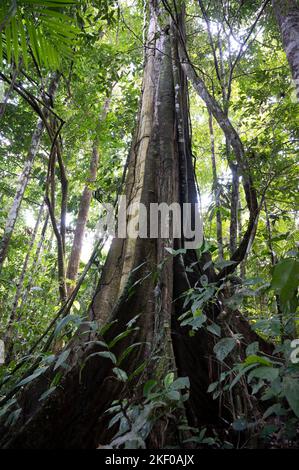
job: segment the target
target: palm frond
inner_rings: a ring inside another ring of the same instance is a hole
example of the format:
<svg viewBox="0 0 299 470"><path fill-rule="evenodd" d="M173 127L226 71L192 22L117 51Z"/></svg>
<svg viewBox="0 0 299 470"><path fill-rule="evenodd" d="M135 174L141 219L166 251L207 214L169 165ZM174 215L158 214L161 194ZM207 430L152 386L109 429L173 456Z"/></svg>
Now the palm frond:
<svg viewBox="0 0 299 470"><path fill-rule="evenodd" d="M79 6L79 0L27 0L11 1L5 0L0 7L0 64L5 60L7 65L13 63L18 67L21 59L23 67L28 68L28 58L30 53L39 67L43 67L55 69L59 66L61 59L70 57L79 31L72 17L69 16L71 6L75 5Z"/></svg>

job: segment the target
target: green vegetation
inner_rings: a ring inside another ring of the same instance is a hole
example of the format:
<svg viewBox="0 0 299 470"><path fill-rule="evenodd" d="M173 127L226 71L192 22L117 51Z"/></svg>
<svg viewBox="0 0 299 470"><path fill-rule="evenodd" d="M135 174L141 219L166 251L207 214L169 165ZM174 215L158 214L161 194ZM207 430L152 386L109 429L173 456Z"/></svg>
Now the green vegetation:
<svg viewBox="0 0 299 470"><path fill-rule="evenodd" d="M299 76L299 5L295 0L252 1L110 0L2 0L0 10L0 339L4 342L5 360L0 366L0 446L4 448L182 448L299 448L299 339L298 293L299 277L298 222ZM204 238L198 249L187 249L184 235L178 239L113 239L99 224L101 204L115 205L120 194L137 203L200 203Z"/></svg>

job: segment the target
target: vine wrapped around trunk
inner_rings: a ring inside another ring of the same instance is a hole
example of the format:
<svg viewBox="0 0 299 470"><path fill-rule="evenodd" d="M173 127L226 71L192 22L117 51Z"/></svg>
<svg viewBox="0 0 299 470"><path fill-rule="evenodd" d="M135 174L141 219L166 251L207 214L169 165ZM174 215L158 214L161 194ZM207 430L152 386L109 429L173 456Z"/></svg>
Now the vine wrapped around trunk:
<svg viewBox="0 0 299 470"><path fill-rule="evenodd" d="M210 282L216 282L216 277L213 268L203 269L210 257L207 253L198 261L195 250L189 250L184 254L173 257L166 254L165 247L184 248L184 237L170 240L147 238L128 239L115 238L112 243L98 288L90 308L90 319L102 324L112 322L104 340L109 343L126 330L128 323L137 316L137 328L114 344L112 352L118 358L127 347L139 344L121 364L129 377L144 360L147 366L141 382L149 378L162 379L170 370L179 376L188 376L190 380L190 398L186 406L189 422L196 425L219 422L219 405L207 391L209 383L216 377L218 365L211 358L214 343L206 330L202 329L191 338L178 320L184 309L180 296L196 283L204 272ZM143 203L147 207L152 203L196 203L197 197L192 161L188 114L188 94L186 76L180 65L176 30L171 23L161 27L159 5L153 0L149 4L150 13L141 102L136 131L129 159L125 196L130 203ZM55 374L52 367L19 394L18 403L22 410L15 426L10 429L2 428L2 448L93 448L110 441L113 429L108 430L105 412L115 399L138 397L140 390L138 377L132 380L132 386L128 388L115 378L112 372L114 366L111 361L96 354L104 351L101 345L95 342L99 339L98 333L82 329L69 347L70 351L59 386L45 400L39 401L40 396L48 389ZM215 320L221 311L221 304L216 302L207 308L207 315ZM236 318L236 322L242 323L244 335L256 339L247 324ZM198 263L192 273L185 269L192 263ZM155 438L156 446L160 438L157 434Z"/></svg>

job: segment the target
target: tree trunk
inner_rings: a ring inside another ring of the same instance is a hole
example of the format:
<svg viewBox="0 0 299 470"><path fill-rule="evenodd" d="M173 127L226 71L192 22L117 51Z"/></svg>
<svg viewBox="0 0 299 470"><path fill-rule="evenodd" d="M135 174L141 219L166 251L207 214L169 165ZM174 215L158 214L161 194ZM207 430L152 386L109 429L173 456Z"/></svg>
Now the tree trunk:
<svg viewBox="0 0 299 470"><path fill-rule="evenodd" d="M273 8L281 34L283 44L291 70L293 78L295 82L297 97L299 100L299 8L298 1L294 0L272 0Z"/></svg>
<svg viewBox="0 0 299 470"><path fill-rule="evenodd" d="M237 249L238 235L238 221L239 199L239 184L238 165L231 163L230 167L232 175L231 200L230 221L230 252L232 257Z"/></svg>
<svg viewBox="0 0 299 470"><path fill-rule="evenodd" d="M38 215L33 232L31 238L29 246L23 265L22 269L21 274L16 287L16 291L10 315L5 334L4 339L6 354L5 359L7 364L10 362L13 350L13 322L15 321L24 283L25 278L32 249L34 244L41 220L44 209L44 204L42 204L39 211Z"/></svg>
<svg viewBox="0 0 299 470"><path fill-rule="evenodd" d="M92 157L90 163L90 167L89 176L81 197L80 202L74 237L72 248L68 264L67 275L67 287L68 295L70 295L74 289L79 267L80 260L84 236L86 224L87 223L92 195L92 190L90 185L96 181L99 159L99 139L97 135L93 142L92 153ZM106 116L109 108L110 98L107 98L104 105L103 110L99 119L99 123L97 127L97 134L100 130L100 125Z"/></svg>
<svg viewBox="0 0 299 470"><path fill-rule="evenodd" d="M40 238L31 264L30 275L22 296L21 304L19 309L19 313L16 320L20 320L20 315L23 310L24 306L27 302L28 295L32 287L33 281L36 274L39 268L44 269L44 267L40 267L41 255L48 225L49 218L49 214L47 214L42 228ZM51 244L48 245L51 246Z"/></svg>
<svg viewBox="0 0 299 470"><path fill-rule="evenodd" d="M205 329L199 330L194 337L190 337L186 329L181 327L178 318L183 312L181 294L198 282L201 274L206 273L210 281L215 281L214 268L202 269L209 259L207 254L199 261L194 250L188 250L186 255L168 256L164 247L180 248L184 246L185 238L175 240L171 238L114 238L97 291L90 308L90 319L100 323L113 322L104 337L107 344L126 330L128 322L137 316L137 328L115 343L112 349L117 358L132 345L139 343L122 362L121 366L130 376L145 360L146 370L125 386L115 378L112 370L114 366L110 360L92 354L104 350L96 341L101 338L97 332L89 332L83 328L69 346L71 353L64 364L63 375L59 385L46 400L39 401L41 394L48 388L55 373L52 366L19 395L18 402L22 410L15 427L8 430L2 427L2 448L93 448L110 440L112 430L108 430L105 412L113 400L127 398L130 402L142 395L142 385L149 377L161 381L168 371L173 371L180 376L189 376L191 387L187 410L189 422L196 425L219 423L219 404L206 392L209 384L216 376L218 365L212 360L213 338ZM142 202L148 208L150 203L196 203L197 195L193 169L188 116L188 95L186 78L178 60L178 47L175 28L160 28L158 18L161 12L155 1L149 1L150 13L141 103L137 127L130 155L126 180L126 191L127 201L137 203ZM151 445L158 448L169 444L168 433L164 426L163 431L155 430ZM210 318L216 318L220 310L217 301L206 309ZM241 332L256 337L240 319L234 318ZM198 261L192 273L185 268ZM133 216L128 215L128 222L132 222Z"/></svg>
<svg viewBox="0 0 299 470"><path fill-rule="evenodd" d="M218 255L220 260L222 260L224 255L223 250L222 223L222 218L220 210L221 203L220 202L220 190L218 178L217 173L216 159L215 150L215 138L213 124L213 117L211 113L209 113L209 125L211 145L211 156L213 176L213 183L214 195L216 210L216 229L218 249Z"/></svg>
<svg viewBox="0 0 299 470"><path fill-rule="evenodd" d="M247 205L249 212L249 219L247 228L237 250L234 253L231 259L235 264L224 268L219 274L218 279L222 278L234 271L237 264L241 263L249 250L256 233L258 217L260 209L258 204L257 195L252 179L248 161L242 141L237 131L226 114L226 110L223 110L219 104L211 94L202 79L197 73L188 55L185 42L179 33L179 50L182 67L197 93L204 102L211 113L218 123L224 134L226 139L230 144L234 152L235 157L241 176ZM175 28L179 31L177 23Z"/></svg>
<svg viewBox="0 0 299 470"><path fill-rule="evenodd" d="M0 272L1 272L8 250L9 245L22 202L24 194L28 184L31 172L40 143L44 129L44 124L41 118L39 118L34 132L32 136L30 147L28 153L27 159L22 172L19 177L17 189L12 205L8 213L3 235L0 244ZM52 98L56 91L58 83L58 75L55 73L52 78L49 85L48 96ZM46 117L49 111L45 107L44 112Z"/></svg>
<svg viewBox="0 0 299 470"><path fill-rule="evenodd" d="M18 73L18 69L14 67L11 79L11 83L8 87L3 95L3 98L0 94L1 103L0 101L0 120L1 120L5 112L9 99L10 98L14 88L15 83ZM5 83L3 82L2 82L3 84Z"/></svg>

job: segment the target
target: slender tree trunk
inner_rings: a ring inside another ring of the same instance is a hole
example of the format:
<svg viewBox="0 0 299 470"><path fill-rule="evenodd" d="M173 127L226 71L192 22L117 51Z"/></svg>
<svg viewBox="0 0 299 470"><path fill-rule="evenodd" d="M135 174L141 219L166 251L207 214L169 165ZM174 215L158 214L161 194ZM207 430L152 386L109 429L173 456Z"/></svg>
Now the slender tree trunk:
<svg viewBox="0 0 299 470"><path fill-rule="evenodd" d="M291 70L293 78L295 82L297 97L299 100L299 5L297 0L272 0L273 8L281 34L283 44Z"/></svg>
<svg viewBox="0 0 299 470"><path fill-rule="evenodd" d="M0 244L0 273L4 262L8 252L8 248L19 212L25 191L27 187L35 159L40 143L44 129L44 124L41 118L39 118L34 133L33 133L27 159L22 172L19 177L17 189L12 205L8 213L3 235ZM58 75L55 73L52 78L49 86L48 95L52 98L55 94L58 83ZM48 111L45 107L44 114L47 115Z"/></svg>
<svg viewBox="0 0 299 470"><path fill-rule="evenodd" d="M72 248L68 264L67 275L67 287L68 295L70 295L74 289L79 267L86 224L88 220L90 206L92 194L91 184L96 181L97 173L99 162L99 139L97 135L93 143L92 150L92 157L90 163L89 177L85 186L80 200L79 209ZM100 130L100 125L106 117L109 108L110 98L107 98L102 111L97 128L97 134Z"/></svg>
<svg viewBox="0 0 299 470"><path fill-rule="evenodd" d="M238 237L239 243L240 243L243 237L243 229L242 210L242 206L241 202L240 193L239 194L239 198L238 217ZM246 275L246 256L242 262L241 261L240 268L240 275L242 279L245 279Z"/></svg>
<svg viewBox="0 0 299 470"><path fill-rule="evenodd" d="M24 167L22 172L19 177L17 190L14 199L13 203L8 213L6 224L4 229L4 233L0 245L0 271L2 267L8 251L8 248L13 231L18 215L22 201L29 179L30 175L33 165L35 157L39 147L40 142L44 128L44 125L41 119L39 119L35 130L32 137L30 148L28 154L27 160Z"/></svg>
<svg viewBox="0 0 299 470"><path fill-rule="evenodd" d="M90 309L90 319L100 323L113 322L104 336L107 343L118 337L112 349L117 358L130 347L130 353L120 365L130 377L142 363L147 367L124 387L122 382L115 379L113 372L114 363L94 353L103 352L103 347L96 341L101 338L98 332L82 328L69 347L72 351L64 364L63 375L59 385L46 400L39 401L40 395L47 389L57 372L51 367L18 396L18 404L22 410L15 427L10 429L0 428L1 446L8 448L90 448L109 441L112 431L108 429L106 410L115 399L126 398L130 403L142 393L143 383L150 377L160 382L168 371L189 377L191 387L187 410L189 422L196 425L219 422L219 405L207 392L208 384L215 379L218 366L212 359L213 341L205 328L201 329L192 338L177 319L187 307L183 308L181 294L197 283L204 272L212 282L216 279L213 267L202 270L210 258L207 253L199 261L195 249L174 257L167 255L165 247L182 248L186 244L183 235L180 239L166 238L115 238L112 243L98 288ZM148 209L150 203L196 203L197 195L193 168L188 116L188 91L186 79L179 60L176 31L173 27L161 29L158 18L162 13L156 1L149 1L150 14L141 104L136 132L129 160L125 194L130 203L143 203ZM168 443L174 444L173 435L169 442L168 423L162 419L162 424L151 437L151 448L167 447ZM230 330L237 321L238 331L248 338L248 326L236 315L230 322ZM220 304L214 301L206 310L210 318L216 318L220 311ZM138 327L120 339L119 334L127 330L127 325L134 317ZM128 215L128 222L134 222L133 215ZM194 265L194 271L185 269ZM250 341L256 335L249 333Z"/></svg>
<svg viewBox="0 0 299 470"><path fill-rule="evenodd" d="M211 113L209 113L209 125L211 145L211 156L213 176L213 183L214 195L216 210L216 229L218 249L218 255L220 260L222 260L224 255L223 252L223 248L222 225L222 218L220 210L221 203L220 202L220 190L217 172L216 160L215 147L215 139L213 123L213 117Z"/></svg>
<svg viewBox="0 0 299 470"><path fill-rule="evenodd" d="M179 49L182 66L186 74L196 91L216 120L233 149L240 173L242 177L242 181L247 205L250 214L248 224L242 240L237 249L231 258L236 264L224 268L219 274L218 278L222 278L234 270L237 264L241 263L249 250L256 233L258 217L260 209L258 203L256 191L253 183L249 166L246 156L243 144L237 131L226 114L226 111L221 108L219 104L210 93L201 77L197 73L192 63L189 58L185 42L179 34Z"/></svg>
<svg viewBox="0 0 299 470"><path fill-rule="evenodd" d="M272 229L266 199L264 202L264 207L266 219L266 226L268 238L267 242L270 253L270 257L272 268L276 265L278 261L277 256L274 250L272 238ZM286 338L285 331L285 325L283 313L280 304L280 299L278 294L275 295L276 302L277 312L280 322L280 338L282 344ZM293 323L294 327L293 331L296 332L296 323L294 319Z"/></svg>
<svg viewBox="0 0 299 470"><path fill-rule="evenodd" d="M235 164L230 164L231 171L232 175L231 201L230 220L230 249L231 257L237 249L238 237L238 220L239 198L239 183L238 166Z"/></svg>
<svg viewBox="0 0 299 470"><path fill-rule="evenodd" d="M32 249L33 248L38 231L44 209L44 204L42 204L39 211L38 215L33 232L31 238L29 246L23 265L22 269L21 274L16 287L16 291L11 311L4 338L6 355L5 359L7 364L10 362L13 350L13 323L15 320L17 315L17 311L21 297L23 287Z"/></svg>
<svg viewBox="0 0 299 470"><path fill-rule="evenodd" d="M25 304L26 304L28 296L32 286L34 277L36 273L40 266L40 260L44 242L45 240L47 228L48 227L49 215L47 214L42 228L38 244L31 264L30 275L27 283L23 293L18 315L16 320L19 320Z"/></svg>
<svg viewBox="0 0 299 470"><path fill-rule="evenodd" d="M15 83L18 73L18 69L16 68L14 68L13 73L11 79L11 83L6 90L6 91L3 96L3 98L0 94L0 101L1 99L0 106L0 118L1 120L5 112L7 104L12 93L14 88ZM4 84L4 82L1 83Z"/></svg>

